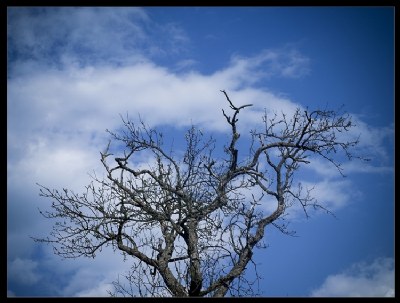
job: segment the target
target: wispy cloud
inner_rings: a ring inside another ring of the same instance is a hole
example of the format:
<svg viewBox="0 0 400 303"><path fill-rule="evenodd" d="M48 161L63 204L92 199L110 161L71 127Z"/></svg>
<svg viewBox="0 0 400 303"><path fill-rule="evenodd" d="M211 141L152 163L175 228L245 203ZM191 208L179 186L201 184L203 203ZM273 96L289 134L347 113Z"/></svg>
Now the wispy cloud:
<svg viewBox="0 0 400 303"><path fill-rule="evenodd" d="M351 201L356 201L363 194L355 188L354 189L351 180L342 179L336 180L327 179L317 182L303 182L303 185L309 188L313 188L312 195L318 202L329 210L334 211L344 207Z"/></svg>
<svg viewBox="0 0 400 303"><path fill-rule="evenodd" d="M356 126L353 131L353 135L358 134L360 138L360 142L359 147L364 154L364 156L370 158L373 164L383 165L387 163L391 163L393 159L389 159L387 150L387 146L390 145L394 147L394 125L390 125L382 127L373 127L369 125L356 116L354 116Z"/></svg>
<svg viewBox="0 0 400 303"><path fill-rule="evenodd" d="M292 78L296 78L307 75L310 71L309 67L310 59L295 49L291 48L283 48L279 49L275 49L265 50L258 55L248 60L250 66L257 66L262 65L263 69L267 71L267 76L276 76ZM238 60L240 58L234 58Z"/></svg>
<svg viewBox="0 0 400 303"><path fill-rule="evenodd" d="M328 276L320 287L311 292L311 297L394 297L394 260L391 258L379 258L370 263L363 262L352 265L350 268L340 273Z"/></svg>
<svg viewBox="0 0 400 303"><path fill-rule="evenodd" d="M95 7L41 8L14 8L8 8L8 59L17 62L30 60L36 64L44 64L59 67L74 65L83 66L94 64L127 64L144 60L144 57L149 57L170 54L181 54L189 40L184 30L175 24L165 24L161 25L151 19L144 9L131 7L117 7L104 9ZM12 66L12 70L16 71L20 66Z"/></svg>
<svg viewBox="0 0 400 303"><path fill-rule="evenodd" d="M395 170L393 166L386 166L381 164L380 161L370 161L372 162L361 161L357 159L354 159L350 161L345 161L340 165L342 172L345 176L354 174L359 173L381 173L379 174L391 173ZM310 158L310 165L307 166L307 169L316 173L322 177L332 179L334 179L341 176L337 168L331 163L326 162L319 158Z"/></svg>
<svg viewBox="0 0 400 303"><path fill-rule="evenodd" d="M190 59L184 59L179 61L174 65L176 66L175 69L177 71L189 70L195 66L198 62L196 60Z"/></svg>
<svg viewBox="0 0 400 303"><path fill-rule="evenodd" d="M253 56L249 57L236 54L231 59L230 66L219 73L224 77L229 77L230 74L239 75L241 76L235 78L236 81L240 81L241 85L251 85L256 83L260 80L265 78L278 77L297 78L308 74L309 70L309 58L294 49L282 48L284 49L267 49Z"/></svg>

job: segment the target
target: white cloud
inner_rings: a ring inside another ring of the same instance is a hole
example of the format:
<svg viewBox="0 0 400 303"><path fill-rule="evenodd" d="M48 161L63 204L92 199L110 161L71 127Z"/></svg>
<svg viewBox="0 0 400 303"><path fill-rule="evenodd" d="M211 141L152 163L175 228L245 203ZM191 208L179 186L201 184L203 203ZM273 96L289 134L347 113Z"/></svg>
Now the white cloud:
<svg viewBox="0 0 400 303"><path fill-rule="evenodd" d="M28 149L25 154L25 159L16 159L15 164L9 164L8 171L9 169L8 189L17 189L21 184L25 184L25 189L34 190L38 190L36 183L49 186L55 186L59 185L60 179L66 185L72 188L82 188L82 180L85 185L89 178L87 173L99 166L100 155L98 150L85 146L87 149L68 146L69 142L66 140L65 145L59 144L53 147L49 142L30 145L31 150Z"/></svg>
<svg viewBox="0 0 400 303"><path fill-rule="evenodd" d="M379 258L368 264L364 262L352 265L349 269L341 273L328 276L320 287L312 291L311 296L316 297L394 297L394 260L391 258Z"/></svg>
<svg viewBox="0 0 400 303"><path fill-rule="evenodd" d="M165 69L149 63L145 63L119 68L85 68L81 69L71 68L65 71L49 71L39 75L35 74L10 80L8 84L8 114L10 118L8 124L14 131L18 130L24 132L28 130L50 132L64 132L64 135L81 135L87 132L102 132L106 128L113 128L120 124L118 114L128 112L136 119L139 112L148 124L155 125L169 124L177 126L187 126L192 122L201 124L209 128L218 130L227 129L226 122L222 116L220 108L227 108L227 102L219 90L226 89L236 104L252 103L256 106L245 114L241 121L261 120L261 110L266 109L279 111L292 112L297 105L292 103L287 99L282 98L265 91L248 88L238 90L241 82L240 78L252 73L248 70L240 69L236 71L227 69L209 76L205 76L194 72L178 76ZM9 135L11 143L19 136Z"/></svg>
<svg viewBox="0 0 400 303"><path fill-rule="evenodd" d="M8 269L8 274L10 278L16 281L21 284L26 285L31 285L36 283L40 280L40 276L37 272L38 263L29 259L24 259L16 258L9 264Z"/></svg>

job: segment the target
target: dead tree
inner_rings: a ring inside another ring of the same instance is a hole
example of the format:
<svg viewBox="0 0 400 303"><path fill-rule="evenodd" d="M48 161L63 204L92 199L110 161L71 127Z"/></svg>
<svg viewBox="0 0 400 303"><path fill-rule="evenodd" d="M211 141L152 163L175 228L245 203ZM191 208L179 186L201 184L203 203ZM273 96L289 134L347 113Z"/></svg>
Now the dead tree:
<svg viewBox="0 0 400 303"><path fill-rule="evenodd" d="M288 207L297 201L306 213L309 206L322 208L311 196L309 191L293 184L294 174L300 166L309 164L309 156L319 156L330 162L341 172L340 165L332 155L342 151L348 158L352 157L351 150L359 140L342 140L338 134L345 133L353 126L350 116L333 111L321 110L311 111L298 109L290 118L283 114L270 117L265 113L263 119L263 129L250 131L248 153L239 149L238 142L240 135L237 128L239 114L250 105L234 106L226 92L222 91L230 105L231 114L222 112L231 129L223 158L215 155L216 142L212 138L206 139L200 130L193 126L186 133L186 145L184 153L180 157L166 149L161 132L149 128L142 122L137 125L127 118L123 120L124 130L116 133L110 131L111 139L105 151L99 154L107 175L104 179L92 176L93 180L80 195L65 189L58 191L40 185L40 195L52 199L51 211L40 211L45 218L57 219L49 237L34 240L52 244L55 253L65 258L93 257L106 246L121 251L125 258L131 260L131 272L126 275L128 286L115 281L116 294L131 296L208 296L221 297L228 294L241 296L254 295L253 281L246 278L245 269L252 264L253 249L262 246L266 226L272 225L289 234L288 228L281 221ZM120 154L117 158L112 155L110 145L111 141L120 145L113 149ZM266 212L265 203L273 203L274 211ZM150 159L139 165L138 159Z"/></svg>

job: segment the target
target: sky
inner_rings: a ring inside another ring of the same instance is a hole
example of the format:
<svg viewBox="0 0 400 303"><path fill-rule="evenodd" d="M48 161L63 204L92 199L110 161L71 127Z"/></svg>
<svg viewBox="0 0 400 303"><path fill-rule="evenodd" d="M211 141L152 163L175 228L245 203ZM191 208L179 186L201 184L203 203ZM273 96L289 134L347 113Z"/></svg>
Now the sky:
<svg viewBox="0 0 400 303"><path fill-rule="evenodd" d="M253 257L262 278L259 285L261 295L267 297L394 296L394 9L390 7L356 7L67 7L7 7L7 295L21 297L55 297L106 296L112 282L129 269L129 262L124 262L120 254L106 249L94 259L64 260L53 254L51 246L35 243L30 237L46 236L53 224L39 215L38 209L47 210L51 201L39 197L38 183L51 188L68 188L80 193L90 181L89 172L103 173L99 151L103 151L109 140L105 129L116 130L121 126L120 115L128 114L133 119L140 117L149 125L165 132L166 137L180 142L192 123L218 140L224 140L229 132L221 110L229 106L220 90L226 90L235 105L253 103L253 107L240 118L240 131L246 131L260 122L264 110L289 113L297 107L313 109L344 107L356 123L355 132L361 137L357 152L370 158L369 162L343 161L344 177L322 159L313 158L310 165L298 171L299 180L314 188L314 196L336 214L336 218L318 211L308 218L295 210L290 217L290 228L296 231L296 236L286 236L268 225L265 235L266 249L256 250Z"/></svg>

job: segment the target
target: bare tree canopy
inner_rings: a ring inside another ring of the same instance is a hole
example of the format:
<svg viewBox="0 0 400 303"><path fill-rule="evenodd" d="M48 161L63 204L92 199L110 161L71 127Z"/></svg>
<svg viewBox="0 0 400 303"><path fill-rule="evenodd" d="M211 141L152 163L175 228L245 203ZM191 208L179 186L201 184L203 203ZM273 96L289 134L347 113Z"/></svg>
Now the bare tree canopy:
<svg viewBox="0 0 400 303"><path fill-rule="evenodd" d="M323 208L312 197L309 190L293 182L294 174L300 166L310 164L309 156L319 156L330 162L341 172L340 164L336 162L334 155L340 152L348 158L352 157L351 149L358 143L358 139L350 140L344 135L353 126L350 116L333 111L321 110L311 111L298 109L289 117L285 115L263 116L263 128L251 131L247 151L241 150L238 145L240 135L238 131L239 114L252 104L235 106L226 92L222 91L230 107L230 113L223 111L222 115L231 129L222 158L215 155L216 144L212 138L206 138L200 130L193 126L186 133L186 148L181 158L165 148L162 133L148 127L142 122L137 125L127 118L123 120L124 129L118 132L110 132L111 139L107 147L101 154L101 160L106 172L105 179L92 176L93 180L81 195L66 189L53 190L41 185L40 195L52 199L51 211L41 211L43 217L57 219L48 238L35 238L35 241L51 243L56 254L65 258L94 257L105 245L120 251L132 264L131 273L126 275L128 288L117 280L114 295L135 296L207 296L222 297L226 295L242 296L255 295L253 281L245 277L246 268L252 264L256 266L252 260L253 249L264 246L263 241L266 225L274 225L285 233L290 233L282 219L288 207L298 202L307 214L308 206ZM142 154L151 155L151 160L145 165L134 165L135 159ZM123 144L117 157L111 153L110 144ZM273 204L274 209L270 212L266 211L265 203Z"/></svg>

